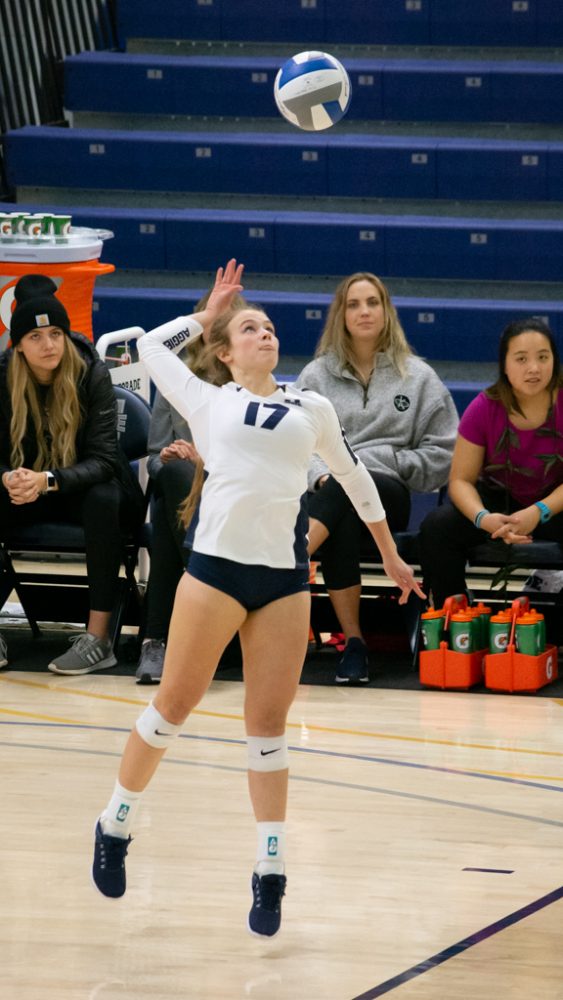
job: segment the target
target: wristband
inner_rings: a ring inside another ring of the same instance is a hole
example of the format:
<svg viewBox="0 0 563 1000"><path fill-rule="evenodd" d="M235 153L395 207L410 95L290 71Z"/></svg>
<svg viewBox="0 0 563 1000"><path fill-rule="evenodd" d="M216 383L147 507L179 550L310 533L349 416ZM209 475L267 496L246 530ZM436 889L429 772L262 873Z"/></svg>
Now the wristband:
<svg viewBox="0 0 563 1000"><path fill-rule="evenodd" d="M552 512L548 505L543 502L536 502L535 505L540 511L540 523L546 523L550 520L552 516Z"/></svg>
<svg viewBox="0 0 563 1000"><path fill-rule="evenodd" d="M475 528L479 529L483 518L491 512L487 509L482 509L475 515L474 522Z"/></svg>

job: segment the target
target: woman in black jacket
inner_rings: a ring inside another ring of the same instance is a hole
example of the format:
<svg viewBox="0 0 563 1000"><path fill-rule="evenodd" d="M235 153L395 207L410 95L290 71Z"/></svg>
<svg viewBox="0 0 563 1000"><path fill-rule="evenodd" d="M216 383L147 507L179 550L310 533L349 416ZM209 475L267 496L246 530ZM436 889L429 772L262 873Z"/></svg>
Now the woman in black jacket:
<svg viewBox="0 0 563 1000"><path fill-rule="evenodd" d="M110 616L116 600L121 556L120 515L127 517L127 524L140 523L142 497L127 464L120 454L117 437L116 402L108 370L88 339L71 331L68 313L55 295L57 285L44 275L25 275L15 287L16 306L10 324L12 349L0 357L0 538L8 537L13 527L41 522L72 521L84 525L90 606L86 633L72 640L72 648L47 665L51 671L64 674L83 674L113 667L117 663L109 637Z"/></svg>

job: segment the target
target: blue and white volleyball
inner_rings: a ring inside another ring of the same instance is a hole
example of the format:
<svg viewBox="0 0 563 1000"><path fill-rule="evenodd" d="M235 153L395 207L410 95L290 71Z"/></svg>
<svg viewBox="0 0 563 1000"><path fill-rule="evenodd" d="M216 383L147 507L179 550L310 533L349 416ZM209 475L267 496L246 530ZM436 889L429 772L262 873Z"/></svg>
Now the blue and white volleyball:
<svg viewBox="0 0 563 1000"><path fill-rule="evenodd" d="M283 65L278 72L274 85L274 95L277 107L283 117L292 124L304 130L313 131L321 131L334 125L345 115L349 107L351 98L351 85L349 77L343 65L332 55L317 51L307 51L296 54Z"/></svg>

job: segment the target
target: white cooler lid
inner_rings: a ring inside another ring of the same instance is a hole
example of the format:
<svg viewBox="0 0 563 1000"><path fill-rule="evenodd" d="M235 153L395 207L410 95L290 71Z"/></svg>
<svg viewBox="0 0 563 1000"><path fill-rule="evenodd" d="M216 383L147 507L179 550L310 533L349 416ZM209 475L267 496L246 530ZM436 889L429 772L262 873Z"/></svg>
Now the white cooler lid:
<svg viewBox="0 0 563 1000"><path fill-rule="evenodd" d="M104 240L112 238L114 234L110 230L71 226L69 234L64 237L54 237L48 236L32 239L28 237L4 238L0 244L0 261L28 263L53 263L85 261L100 257Z"/></svg>

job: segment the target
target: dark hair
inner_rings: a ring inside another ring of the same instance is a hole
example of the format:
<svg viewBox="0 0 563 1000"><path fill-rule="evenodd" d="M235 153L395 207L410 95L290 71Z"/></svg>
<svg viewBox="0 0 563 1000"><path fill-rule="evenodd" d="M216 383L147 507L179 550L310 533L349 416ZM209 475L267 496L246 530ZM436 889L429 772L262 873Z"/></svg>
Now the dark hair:
<svg viewBox="0 0 563 1000"><path fill-rule="evenodd" d="M508 324L503 331L499 343L498 365L499 369L497 380L484 391L489 398L500 401L508 413L512 411L522 414L511 384L505 372L506 359L511 340L524 332L537 332L545 336L549 343L553 358L553 373L547 388L551 393L563 384L563 378L558 350L555 338L548 324L541 317L534 316L513 321Z"/></svg>

